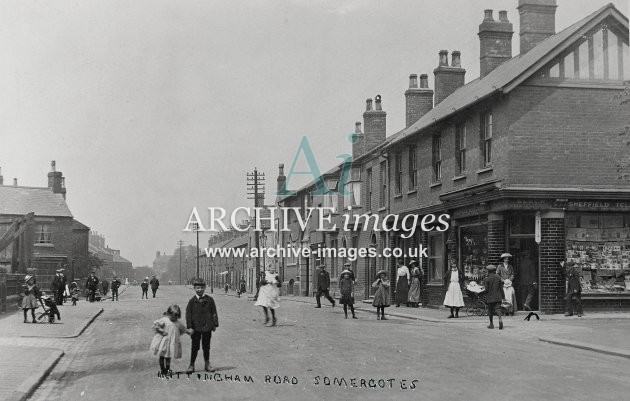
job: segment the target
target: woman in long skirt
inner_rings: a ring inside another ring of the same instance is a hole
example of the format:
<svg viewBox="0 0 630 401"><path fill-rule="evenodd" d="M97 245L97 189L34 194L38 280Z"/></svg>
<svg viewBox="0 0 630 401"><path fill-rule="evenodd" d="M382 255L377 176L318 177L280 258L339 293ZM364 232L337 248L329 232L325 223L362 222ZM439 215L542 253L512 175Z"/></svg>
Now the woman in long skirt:
<svg viewBox="0 0 630 401"><path fill-rule="evenodd" d="M348 316L348 307L350 307L353 319L357 319L354 309L354 301L353 288L354 286L351 273L349 270L345 270L341 273L341 277L339 281L339 286L341 295L340 302L343 306L345 317L347 320Z"/></svg>
<svg viewBox="0 0 630 401"><path fill-rule="evenodd" d="M384 313L384 308L389 306L389 290L390 282L386 278L387 274L383 269L377 273L377 279L372 285L376 290L375 297L373 302L373 306L377 308L377 320L386 320Z"/></svg>
<svg viewBox="0 0 630 401"><path fill-rule="evenodd" d="M412 268L411 273L411 285L410 285L408 301L412 307L418 307L420 302L421 290L421 275L422 277L421 269L417 265L417 261L411 261L410 265Z"/></svg>
<svg viewBox="0 0 630 401"><path fill-rule="evenodd" d="M448 289L444 301L444 305L450 308L450 314L447 318L458 318L459 309L464 306L463 296L461 287L464 283L464 273L459 269L455 263L451 263L451 269L445 274L445 283L448 284Z"/></svg>
<svg viewBox="0 0 630 401"><path fill-rule="evenodd" d="M278 276L269 271L265 271L265 277L261 280L259 292L256 304L256 306L262 306L265 316L265 324L269 323L268 308L271 312L272 320L271 326L275 326L277 321L275 314L275 309L279 307L279 288L281 284Z"/></svg>

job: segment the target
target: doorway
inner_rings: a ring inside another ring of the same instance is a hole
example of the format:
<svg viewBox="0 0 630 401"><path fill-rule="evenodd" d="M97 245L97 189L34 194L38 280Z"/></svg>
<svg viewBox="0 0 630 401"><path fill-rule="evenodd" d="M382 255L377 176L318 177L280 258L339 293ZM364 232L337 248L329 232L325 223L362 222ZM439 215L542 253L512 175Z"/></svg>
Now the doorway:
<svg viewBox="0 0 630 401"><path fill-rule="evenodd" d="M532 310L539 310L539 258L538 246L533 237L511 237L509 243L509 251L513 255L512 262L515 272L515 282L513 286L516 292L518 310L524 310L523 306L526 301L528 295L531 291L532 298L529 305ZM532 283L537 283L535 288L530 287Z"/></svg>

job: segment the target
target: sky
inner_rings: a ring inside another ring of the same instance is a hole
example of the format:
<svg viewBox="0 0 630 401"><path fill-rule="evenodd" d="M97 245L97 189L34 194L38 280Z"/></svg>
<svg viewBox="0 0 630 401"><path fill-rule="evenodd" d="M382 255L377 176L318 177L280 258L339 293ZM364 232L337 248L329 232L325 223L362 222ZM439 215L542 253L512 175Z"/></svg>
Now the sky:
<svg viewBox="0 0 630 401"><path fill-rule="evenodd" d="M6 184L46 186L51 159L66 178L67 202L75 218L106 237L107 245L118 250L136 266L151 265L157 251L172 253L179 240L195 245L195 234L182 232L194 206L204 218L207 207L253 206L247 198L246 173L256 168L266 174L268 204L273 202L279 163L290 166L301 138L306 135L322 172L338 163L337 155L352 152L347 137L365 109L365 100L380 94L387 117L387 136L405 128L404 95L410 74L428 74L431 89L439 50L460 50L467 83L479 76L479 45L477 33L484 9L505 10L514 26L513 56L519 53L517 0L233 0L227 1L106 0L57 1L7 0L0 2L0 168ZM611 0L557 0L556 32L603 6ZM611 1L624 15L628 15L628 0ZM199 235L201 247L208 240L207 232Z"/></svg>

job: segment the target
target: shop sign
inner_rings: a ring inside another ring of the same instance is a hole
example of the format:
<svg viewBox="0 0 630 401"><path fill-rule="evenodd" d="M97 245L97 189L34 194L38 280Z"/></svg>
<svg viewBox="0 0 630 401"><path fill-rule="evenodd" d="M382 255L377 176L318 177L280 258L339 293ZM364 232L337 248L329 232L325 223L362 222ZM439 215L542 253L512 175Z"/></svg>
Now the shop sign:
<svg viewBox="0 0 630 401"><path fill-rule="evenodd" d="M535 219L535 242L540 245L541 239L541 216L540 212L536 212Z"/></svg>
<svg viewBox="0 0 630 401"><path fill-rule="evenodd" d="M567 209L574 210L587 210L610 211L630 211L630 202L622 201L602 201L580 200L569 200L566 205Z"/></svg>

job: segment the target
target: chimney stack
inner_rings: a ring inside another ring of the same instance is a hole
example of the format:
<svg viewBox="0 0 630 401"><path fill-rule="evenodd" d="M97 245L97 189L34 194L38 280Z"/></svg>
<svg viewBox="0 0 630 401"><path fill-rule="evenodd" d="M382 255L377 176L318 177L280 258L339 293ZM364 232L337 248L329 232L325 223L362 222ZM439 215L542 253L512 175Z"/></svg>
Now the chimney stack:
<svg viewBox="0 0 630 401"><path fill-rule="evenodd" d="M361 155L370 151L385 141L386 135L386 112L382 110L381 100L381 96L377 95L374 100L375 105L375 109L372 111L372 100L367 98L366 106L366 110L363 115L364 121L364 129L363 140L358 142L363 144L361 151ZM353 159L357 158L356 157L353 150Z"/></svg>
<svg viewBox="0 0 630 401"><path fill-rule="evenodd" d="M555 34L555 12L557 7L556 0L518 0L518 9L520 16L520 55L524 54L541 42L547 38Z"/></svg>
<svg viewBox="0 0 630 401"><path fill-rule="evenodd" d="M509 21L507 17L507 11L499 11L499 21L493 19L493 10L484 10L484 19L479 26L480 54L480 77L482 78L502 63L512 58L512 46L513 26Z"/></svg>
<svg viewBox="0 0 630 401"><path fill-rule="evenodd" d="M18 186L18 182L17 178L14 178L13 181L13 186L16 187Z"/></svg>
<svg viewBox="0 0 630 401"><path fill-rule="evenodd" d="M282 164L279 164L279 171L277 179L277 192L279 193L283 190L286 182L286 177L284 174L284 164L280 163Z"/></svg>
<svg viewBox="0 0 630 401"><path fill-rule="evenodd" d="M410 126L418 120L425 114L433 108L433 98L434 94L432 90L428 88L428 78L427 74L420 75L420 86L418 87L418 78L416 74L412 74L410 77L409 89L405 91L406 105L406 127Z"/></svg>
<svg viewBox="0 0 630 401"><path fill-rule="evenodd" d="M458 51L453 51L451 67L448 64L448 51L442 49L439 53L439 66L434 70L435 82L435 98L434 105L436 106L457 89L465 84L465 69L461 68L461 53Z"/></svg>
<svg viewBox="0 0 630 401"><path fill-rule="evenodd" d="M3 182L3 176L1 174L1 167L0 170L0 185L4 185Z"/></svg>
<svg viewBox="0 0 630 401"><path fill-rule="evenodd" d="M359 157L363 154L365 146L365 137L362 131L361 127L362 123L358 121L355 124L355 129L350 138L350 142L352 143L352 154L353 160ZM371 109L371 99L368 99L369 105L367 106Z"/></svg>
<svg viewBox="0 0 630 401"><path fill-rule="evenodd" d="M51 162L51 170L48 174L48 186L52 191L53 193L57 193L62 194L63 198L66 199L65 179L63 176L62 172L56 171L56 163L53 159Z"/></svg>

